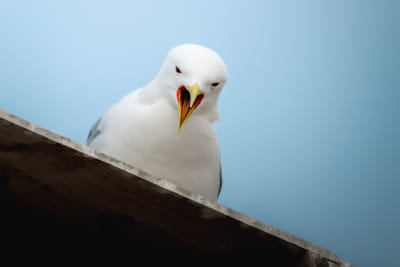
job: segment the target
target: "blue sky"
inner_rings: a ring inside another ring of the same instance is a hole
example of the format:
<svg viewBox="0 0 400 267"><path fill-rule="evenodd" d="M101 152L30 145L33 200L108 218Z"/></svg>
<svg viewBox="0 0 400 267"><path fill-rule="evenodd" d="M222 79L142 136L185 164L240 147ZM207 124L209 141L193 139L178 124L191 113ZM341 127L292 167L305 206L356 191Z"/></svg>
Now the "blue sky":
<svg viewBox="0 0 400 267"><path fill-rule="evenodd" d="M400 179L400 32L400 4L396 1L182 1L4 1L0 2L0 108L80 143L84 143L90 127L105 109L127 93L148 83L157 72L169 49L180 43L198 43L216 50L226 62L229 72L229 80L220 98L221 121L216 124L222 155L224 183L219 202L254 218L331 250L341 258L361 266L395 266L399 263Z"/></svg>

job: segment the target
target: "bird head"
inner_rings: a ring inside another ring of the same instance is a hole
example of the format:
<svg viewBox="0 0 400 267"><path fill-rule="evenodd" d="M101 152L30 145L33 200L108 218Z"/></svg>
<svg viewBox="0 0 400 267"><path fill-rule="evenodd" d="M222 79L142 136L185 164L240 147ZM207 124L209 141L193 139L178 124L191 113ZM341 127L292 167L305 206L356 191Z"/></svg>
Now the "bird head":
<svg viewBox="0 0 400 267"><path fill-rule="evenodd" d="M158 75L160 78L162 93L167 99L169 103L177 108L177 129L179 134L183 127L193 114L207 114L212 122L218 118L218 114L217 105L218 97L224 86L227 80L227 69L225 63L215 51L203 46L192 44L184 44L173 48L168 54L166 59Z"/></svg>

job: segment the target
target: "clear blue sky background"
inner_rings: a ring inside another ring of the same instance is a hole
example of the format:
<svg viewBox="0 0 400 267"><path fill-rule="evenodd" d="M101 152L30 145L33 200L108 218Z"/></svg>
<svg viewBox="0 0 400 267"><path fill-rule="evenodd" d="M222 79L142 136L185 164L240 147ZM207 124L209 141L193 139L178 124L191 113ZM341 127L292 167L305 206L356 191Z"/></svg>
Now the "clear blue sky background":
<svg viewBox="0 0 400 267"><path fill-rule="evenodd" d="M90 127L106 108L130 91L144 85L153 78L171 47L183 43L198 43L216 50L226 61L231 76L220 98L221 120L216 126L222 151L224 182L220 203L333 251L342 259L360 266L397 266L400 261L400 193L400 6L399 1L310 1L175 1L17 1L0 2L0 108L83 144Z"/></svg>

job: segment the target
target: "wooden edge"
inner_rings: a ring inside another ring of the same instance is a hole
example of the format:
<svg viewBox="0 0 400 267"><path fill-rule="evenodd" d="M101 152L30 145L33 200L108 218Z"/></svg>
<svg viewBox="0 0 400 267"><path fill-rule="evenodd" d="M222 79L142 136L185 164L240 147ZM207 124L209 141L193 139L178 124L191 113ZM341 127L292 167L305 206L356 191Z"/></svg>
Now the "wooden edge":
<svg viewBox="0 0 400 267"><path fill-rule="evenodd" d="M227 216L241 223L242 228L254 228L309 251L310 257L318 257L325 258L336 266L353 266L346 263L341 263L340 259L333 253L321 247L315 245L310 242L280 230L272 226L268 225L225 206L209 200L197 194L192 193L179 187L172 183L162 179L153 176L145 172L97 151L85 145L80 144L36 125L4 111L0 109L0 119L5 120L23 128L25 131L42 136L54 142L70 148L87 157L102 161L117 168L146 180L146 181L170 191L183 197L191 201L198 206L202 206L205 215L215 216L215 211L223 216Z"/></svg>

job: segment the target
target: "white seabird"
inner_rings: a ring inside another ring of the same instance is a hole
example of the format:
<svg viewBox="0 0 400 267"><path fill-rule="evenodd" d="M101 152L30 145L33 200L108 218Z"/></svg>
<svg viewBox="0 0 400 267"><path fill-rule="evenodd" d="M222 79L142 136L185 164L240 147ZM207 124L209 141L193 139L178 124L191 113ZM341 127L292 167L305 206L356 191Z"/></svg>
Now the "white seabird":
<svg viewBox="0 0 400 267"><path fill-rule="evenodd" d="M225 63L216 52L203 46L192 44L183 44L170 50L160 70L156 76L149 84L130 93L109 108L91 129L86 143L97 150L127 163L152 175L169 181L180 187L201 195L211 200L216 201L219 195L222 183L220 151L215 131L212 124L219 119L217 105L219 96L227 80L227 69Z"/></svg>

